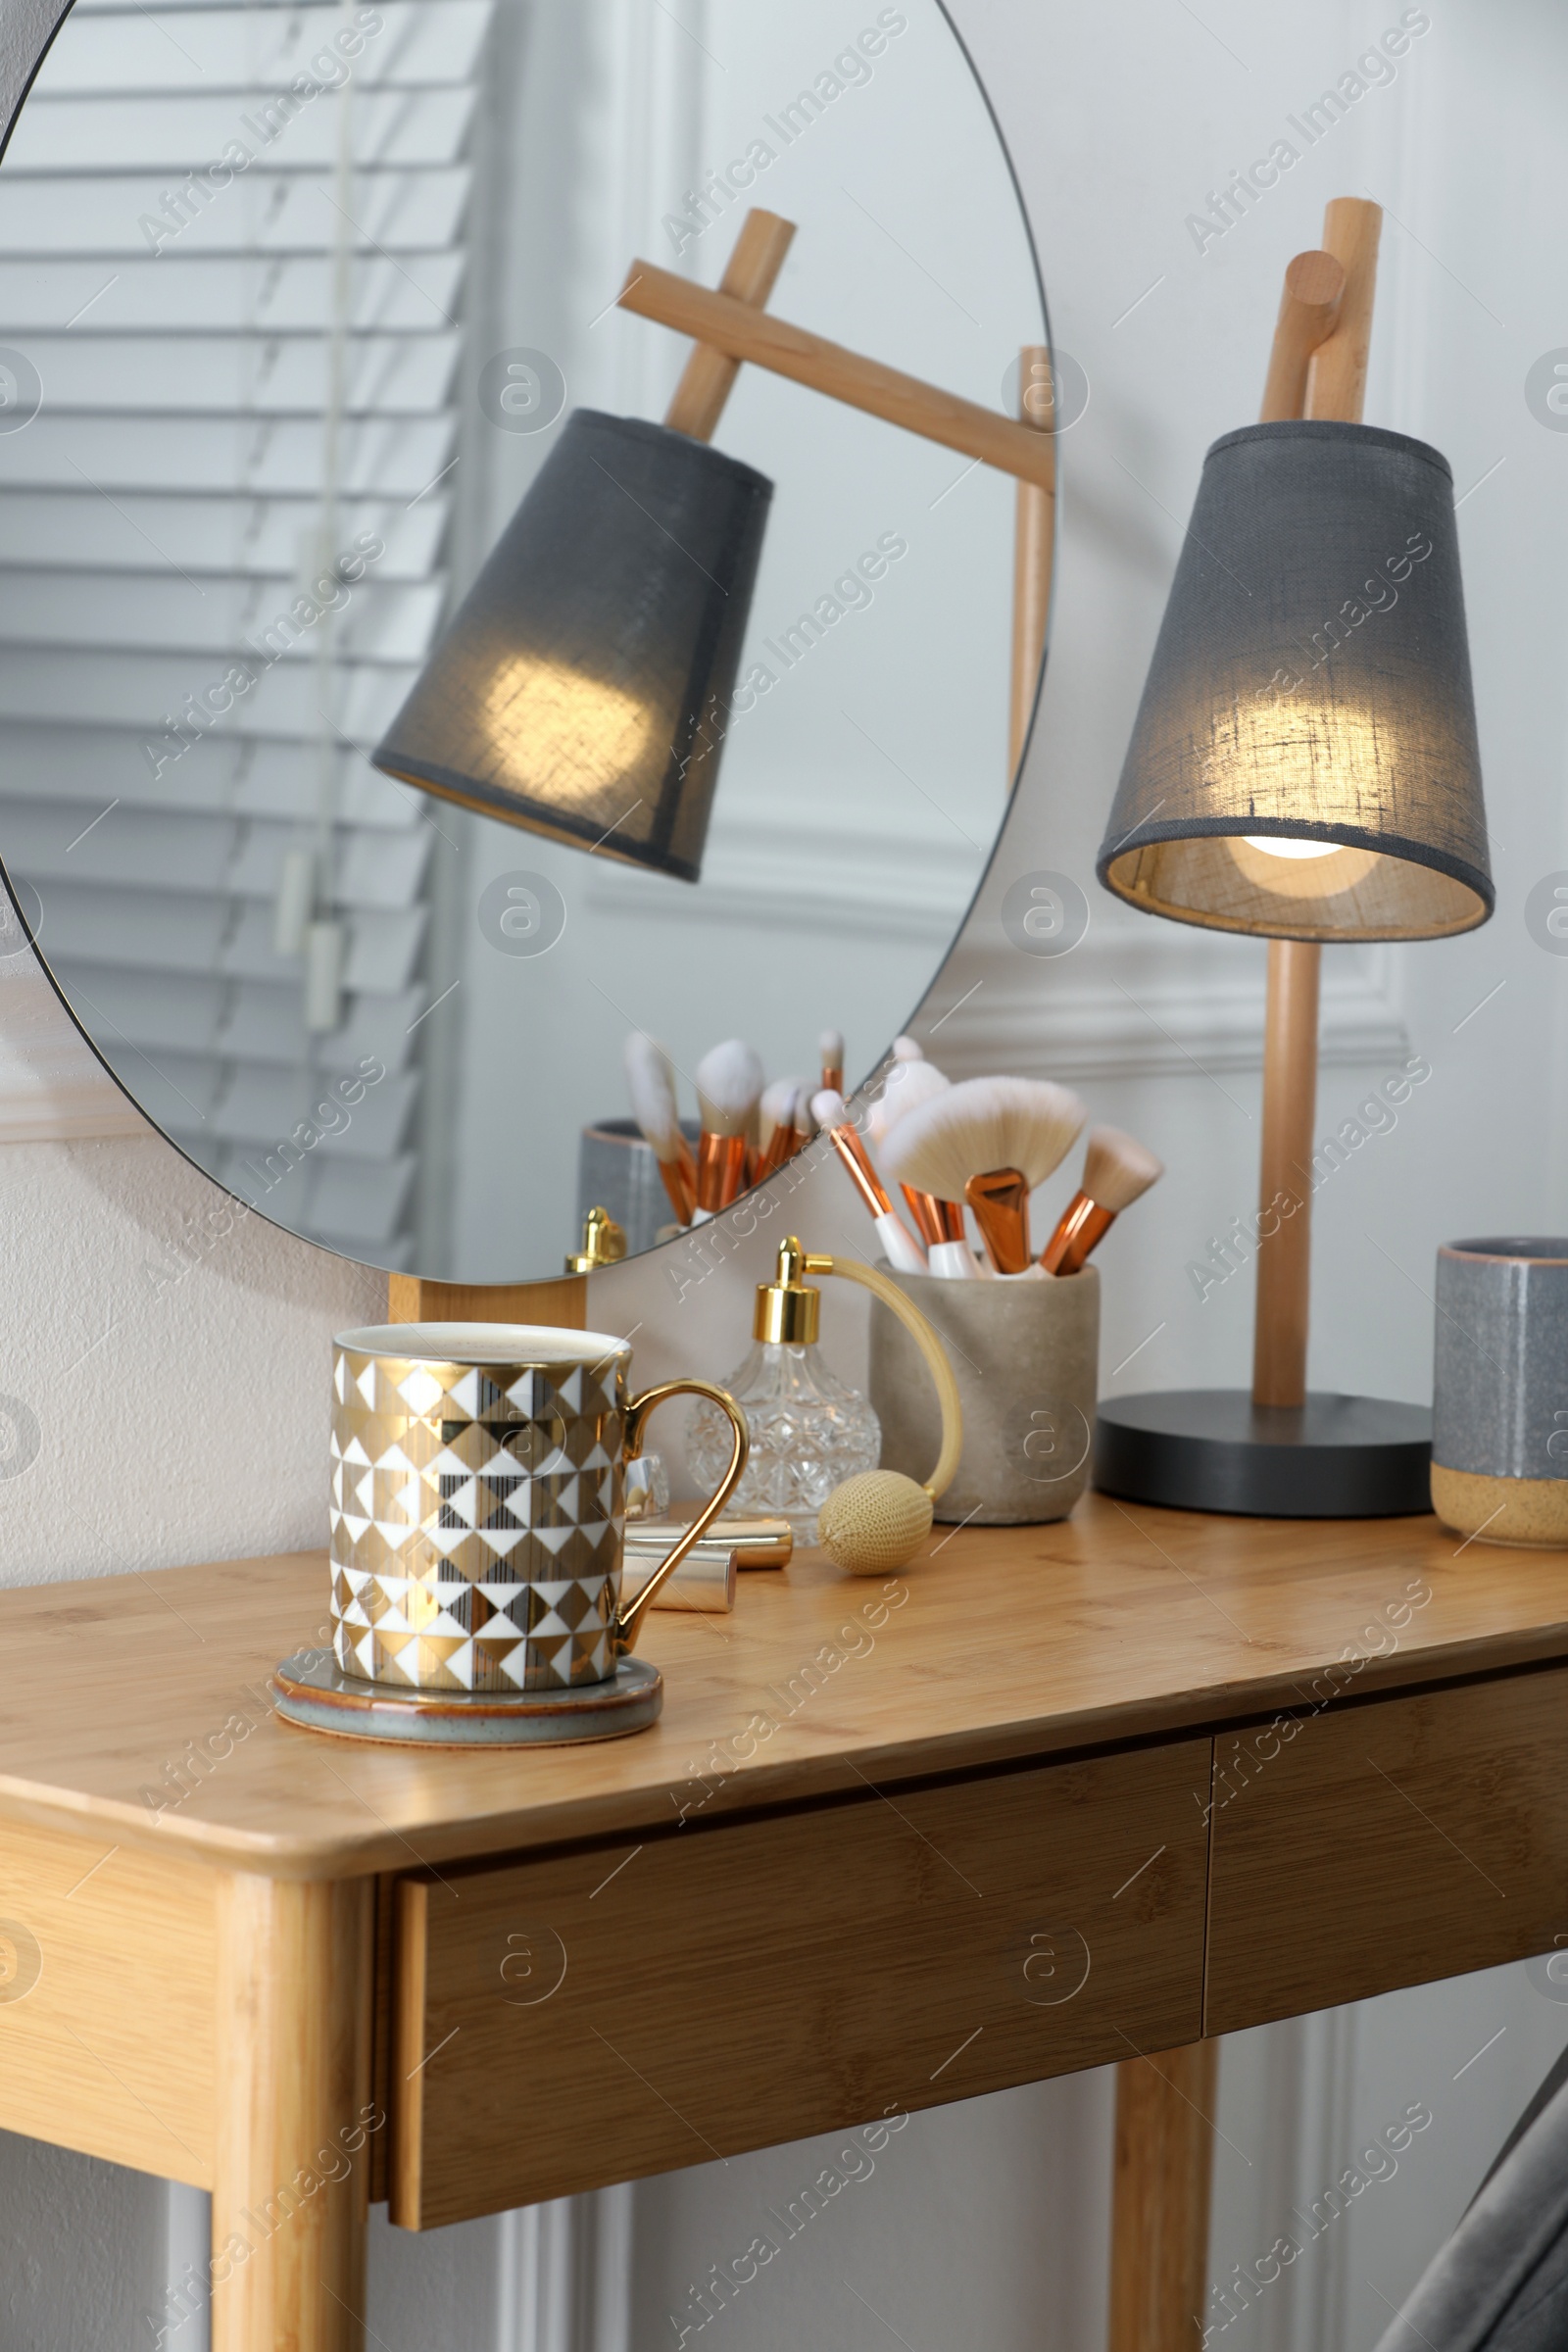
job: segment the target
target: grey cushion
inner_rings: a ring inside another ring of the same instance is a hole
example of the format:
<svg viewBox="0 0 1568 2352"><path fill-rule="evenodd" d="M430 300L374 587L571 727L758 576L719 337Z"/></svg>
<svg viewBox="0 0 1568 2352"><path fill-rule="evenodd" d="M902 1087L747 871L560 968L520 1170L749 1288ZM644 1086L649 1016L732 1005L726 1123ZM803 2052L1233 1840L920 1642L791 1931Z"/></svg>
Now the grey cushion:
<svg viewBox="0 0 1568 2352"><path fill-rule="evenodd" d="M1433 2352L1568 2352L1568 2056L1566 2051L1538 2092L1458 2227L1378 2342L1377 2352L1418 2352L1423 2343Z"/></svg>

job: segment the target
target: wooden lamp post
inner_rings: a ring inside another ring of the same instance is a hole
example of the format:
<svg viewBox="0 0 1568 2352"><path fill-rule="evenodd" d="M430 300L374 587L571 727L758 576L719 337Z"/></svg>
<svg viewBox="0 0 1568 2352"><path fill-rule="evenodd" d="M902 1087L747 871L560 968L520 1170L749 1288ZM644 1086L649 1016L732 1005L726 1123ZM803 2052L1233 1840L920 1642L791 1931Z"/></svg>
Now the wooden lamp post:
<svg viewBox="0 0 1568 2352"><path fill-rule="evenodd" d="M1268 945L1259 1213L1284 1190L1301 1203L1259 1248L1251 1396L1255 1405L1297 1407L1305 1404L1310 1275L1310 1177L1317 1090L1321 943L1275 938ZM1380 207L1358 199L1337 199L1327 206L1323 250L1298 255L1288 267L1260 414L1260 422L1306 418L1362 421L1381 222Z"/></svg>
<svg viewBox="0 0 1568 2352"><path fill-rule="evenodd" d="M1269 938L1253 1378L1250 1396L1195 1391L1101 1405L1102 1444L1109 1430L1111 1468L1098 1483L1143 1498L1307 1517L1349 1509L1426 1510L1425 1414L1365 1399L1311 1399L1305 1387L1321 940L1332 933L1319 924L1321 936ZM1208 2040L1122 2062L1117 2071L1109 2352L1180 2352L1202 2335L1217 2043ZM1289 265L1262 402L1261 422L1361 423L1381 214L1374 204L1345 198L1329 204L1322 251L1300 254ZM1483 921L1492 908L1461 620L1448 626L1449 697L1425 748L1468 788L1468 837L1439 845L1447 855L1424 906L1393 888L1382 936L1429 936ZM1336 843L1367 858L1359 887L1370 898L1378 880L1363 836L1307 814L1296 837ZM1451 604L1458 600L1451 530L1418 562L1450 566ZM1275 593L1277 579L1247 579L1250 596ZM1112 858L1122 853L1120 807L1111 817ZM1284 1197L1298 1205L1268 1226L1269 1208ZM1151 835L1134 817L1132 855ZM1255 843L1250 873L1267 872ZM1376 541L1367 565L1392 552ZM1355 569L1343 582L1351 591L1365 572ZM1423 615L1442 632L1442 611ZM1379 625L1375 609L1358 628ZM1154 897L1161 877L1145 875Z"/></svg>

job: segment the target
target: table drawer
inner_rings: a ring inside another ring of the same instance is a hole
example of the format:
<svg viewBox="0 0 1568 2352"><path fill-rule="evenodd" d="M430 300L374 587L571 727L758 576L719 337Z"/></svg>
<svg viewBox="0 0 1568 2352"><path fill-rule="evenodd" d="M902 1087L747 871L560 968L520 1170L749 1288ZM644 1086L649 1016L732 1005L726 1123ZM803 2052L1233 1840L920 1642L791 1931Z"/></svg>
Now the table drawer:
<svg viewBox="0 0 1568 2352"><path fill-rule="evenodd" d="M1205 2031L1214 2034L1523 1957L1547 1947L1568 1926L1568 1670L1557 1668L1484 1681L1409 1697L1355 1704L1297 1720L1293 1735L1251 1733L1215 1740L1215 1787Z"/></svg>
<svg viewBox="0 0 1568 2352"><path fill-rule="evenodd" d="M1201 1739L1121 1755L910 1788L732 1824L689 1825L658 1837L399 1883L396 1911L390 2199L394 2221L422 2228L946 2101L1192 2040L1200 2033L1209 1741Z"/></svg>

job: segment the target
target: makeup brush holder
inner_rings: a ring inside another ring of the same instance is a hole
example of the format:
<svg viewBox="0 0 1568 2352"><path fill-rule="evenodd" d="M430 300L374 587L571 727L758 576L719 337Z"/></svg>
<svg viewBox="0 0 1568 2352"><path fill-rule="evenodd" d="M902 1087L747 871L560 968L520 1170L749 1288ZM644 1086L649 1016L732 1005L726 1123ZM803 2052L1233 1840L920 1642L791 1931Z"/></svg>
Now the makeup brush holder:
<svg viewBox="0 0 1568 2352"><path fill-rule="evenodd" d="M1098 1385L1100 1289L1098 1269L1091 1265L1071 1277L964 1281L893 1273L889 1277L937 1330L957 1382L963 1412L963 1445L956 1473L937 1503L935 1517L942 1523L1019 1525L1065 1519L1090 1483ZM939 1409L914 1343L889 1312L873 1300L870 1333L870 1396L883 1433L881 1465L918 1479L925 1475L942 1439Z"/></svg>
<svg viewBox="0 0 1568 2352"><path fill-rule="evenodd" d="M1568 1238L1502 1237L1459 1241L1438 1250L1435 1387L1431 1483L1432 1506L1443 1524L1481 1544L1568 1549Z"/></svg>

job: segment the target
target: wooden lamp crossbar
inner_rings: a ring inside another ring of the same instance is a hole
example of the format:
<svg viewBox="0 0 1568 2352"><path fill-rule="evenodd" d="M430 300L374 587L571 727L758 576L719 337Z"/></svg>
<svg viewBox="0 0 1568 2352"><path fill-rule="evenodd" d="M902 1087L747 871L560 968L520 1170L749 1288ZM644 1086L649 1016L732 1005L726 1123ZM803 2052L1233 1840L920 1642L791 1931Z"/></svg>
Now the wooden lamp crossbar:
<svg viewBox="0 0 1568 2352"><path fill-rule="evenodd" d="M701 441L711 439L743 363L750 362L1015 476L1017 486L1009 701L1009 786L1015 786L1035 707L1049 616L1054 536L1055 445L1053 380L1049 347L1025 345L1020 356L1020 419L1016 420L879 364L768 315L765 308L796 232L794 223L760 208L746 215L716 292L640 260L632 263L619 306L696 339L663 420L666 427ZM396 1272L389 1276L389 1320L506 1320L586 1328L587 1275L503 1285L453 1284Z"/></svg>
<svg viewBox="0 0 1568 2352"><path fill-rule="evenodd" d="M747 214L716 293L641 260L632 263L618 306L698 339L664 417L665 426L705 441L712 436L742 363L747 361L1016 476L1017 489L1009 719L1009 783L1016 783L1035 705L1048 623L1054 536L1055 453L1054 381L1049 346L1027 345L1020 351L1020 420L1013 420L767 315L765 307L796 231L793 222L756 208Z"/></svg>

